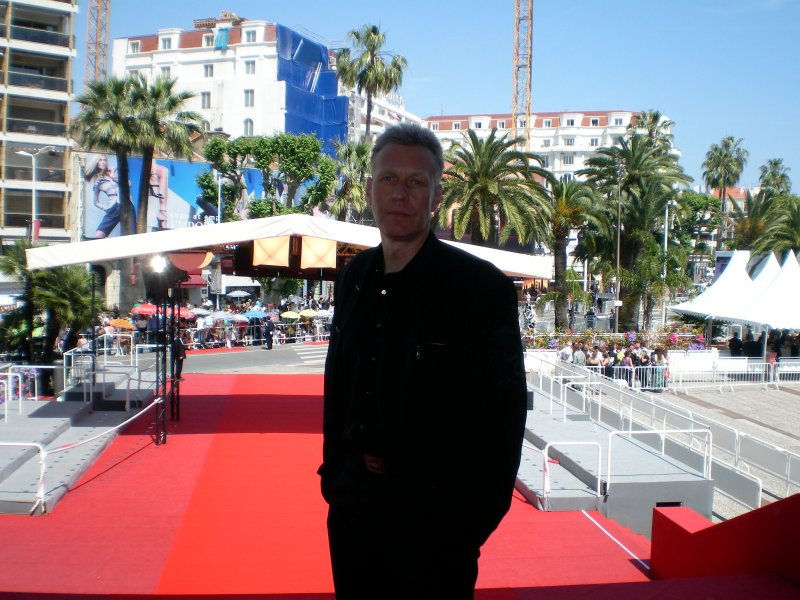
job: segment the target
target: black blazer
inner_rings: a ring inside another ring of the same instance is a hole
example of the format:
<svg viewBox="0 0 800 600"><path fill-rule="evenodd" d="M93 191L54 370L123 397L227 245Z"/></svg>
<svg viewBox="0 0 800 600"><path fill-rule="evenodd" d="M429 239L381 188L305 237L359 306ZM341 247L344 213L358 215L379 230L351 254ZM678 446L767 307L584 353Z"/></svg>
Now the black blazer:
<svg viewBox="0 0 800 600"><path fill-rule="evenodd" d="M512 280L489 263L438 240L432 234L406 269L412 268L420 283L403 303L408 309L402 313L404 338L397 340L403 365L396 383L400 399L400 445L395 475L406 506L468 537L470 542L482 544L508 510L519 463L526 413L526 388L516 292ZM337 473L341 457L349 450L342 431L351 400L343 375L356 359L344 352L340 340L350 324L368 270L382 251L380 246L357 255L342 272L335 287L336 304L326 365L322 480L323 496Z"/></svg>

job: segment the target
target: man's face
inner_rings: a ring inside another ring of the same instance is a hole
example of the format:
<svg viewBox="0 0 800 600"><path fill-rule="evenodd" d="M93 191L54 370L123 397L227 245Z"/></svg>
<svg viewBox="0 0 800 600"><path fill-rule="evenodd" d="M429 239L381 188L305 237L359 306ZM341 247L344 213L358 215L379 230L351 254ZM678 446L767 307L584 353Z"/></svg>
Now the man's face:
<svg viewBox="0 0 800 600"><path fill-rule="evenodd" d="M440 202L442 190L436 172L435 162L432 154L427 148L420 146L408 146L389 144L380 151L373 162L371 178L367 182L367 201L372 211L383 238L395 241L413 241L426 237L429 231L432 214Z"/></svg>

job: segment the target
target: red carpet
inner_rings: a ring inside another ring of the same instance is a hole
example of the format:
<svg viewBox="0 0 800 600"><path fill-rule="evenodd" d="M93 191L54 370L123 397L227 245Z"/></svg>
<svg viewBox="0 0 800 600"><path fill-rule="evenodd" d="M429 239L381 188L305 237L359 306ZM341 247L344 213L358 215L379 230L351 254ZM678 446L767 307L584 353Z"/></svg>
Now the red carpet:
<svg viewBox="0 0 800 600"><path fill-rule="evenodd" d="M319 494L316 472L321 452L321 375L192 375L182 384L182 421L171 424L167 445L156 447L150 439L150 423L135 424L111 446L51 514L41 517L0 515L0 596L7 598L115 597L180 596L315 599L333 598L325 529L325 506ZM773 578L761 577L651 582L635 560L582 513L541 513L517 496L509 514L483 550L477 600L520 600L534 598L670 598L675 596L729 598L746 597L756 586L767 591L762 597L791 597ZM641 559L648 560L649 542L592 512L591 516Z"/></svg>

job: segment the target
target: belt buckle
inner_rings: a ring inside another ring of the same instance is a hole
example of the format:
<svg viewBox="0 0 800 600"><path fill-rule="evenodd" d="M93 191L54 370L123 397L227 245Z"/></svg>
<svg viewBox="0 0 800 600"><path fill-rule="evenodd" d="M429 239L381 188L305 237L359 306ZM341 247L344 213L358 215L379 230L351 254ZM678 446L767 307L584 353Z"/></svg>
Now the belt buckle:
<svg viewBox="0 0 800 600"><path fill-rule="evenodd" d="M385 463L383 458L370 455L366 454L363 454L366 470L371 473L378 475L386 475L386 470Z"/></svg>

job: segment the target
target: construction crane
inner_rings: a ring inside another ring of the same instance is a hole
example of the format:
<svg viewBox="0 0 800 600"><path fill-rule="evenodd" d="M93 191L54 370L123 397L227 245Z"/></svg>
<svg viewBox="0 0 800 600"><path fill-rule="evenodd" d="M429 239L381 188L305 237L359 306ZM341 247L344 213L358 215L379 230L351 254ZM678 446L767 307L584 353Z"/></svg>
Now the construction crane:
<svg viewBox="0 0 800 600"><path fill-rule="evenodd" d="M111 0L87 0L88 8L86 47L86 58L84 80L88 81L106 78L108 67L108 38L111 4Z"/></svg>
<svg viewBox="0 0 800 600"><path fill-rule="evenodd" d="M532 70L532 48L533 14L534 0L515 0L514 52L513 57L514 83L512 102L512 116L514 136L525 138L525 150L529 150L530 145L531 109L532 86L531 82Z"/></svg>

